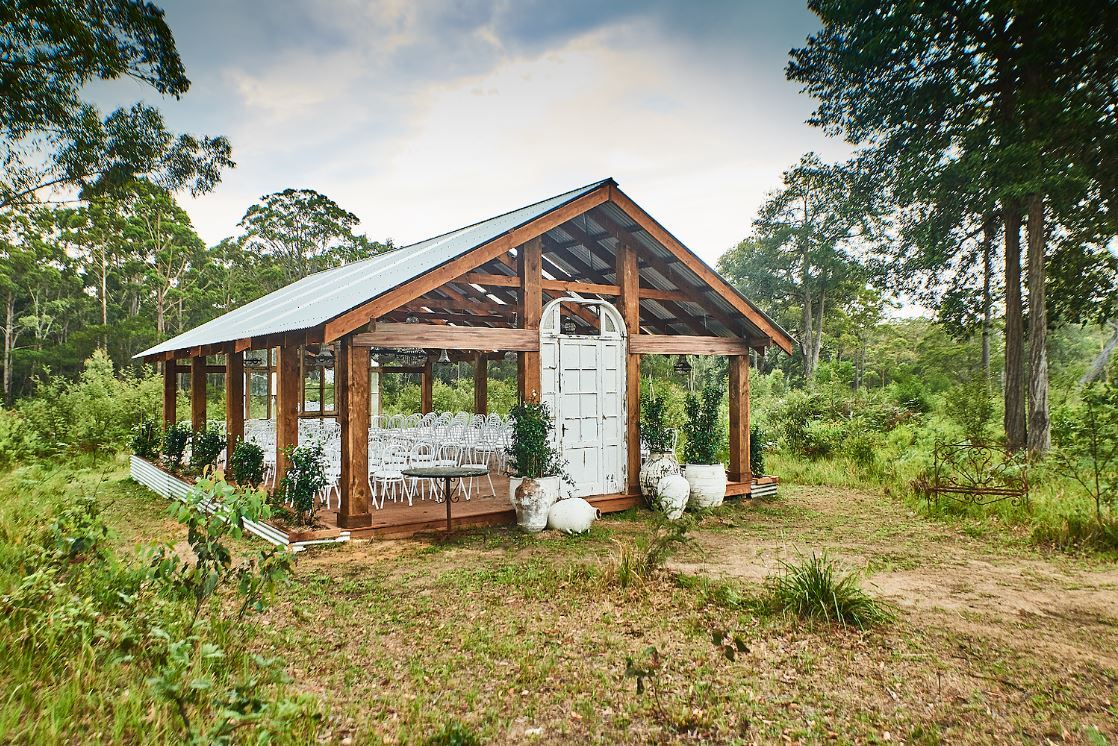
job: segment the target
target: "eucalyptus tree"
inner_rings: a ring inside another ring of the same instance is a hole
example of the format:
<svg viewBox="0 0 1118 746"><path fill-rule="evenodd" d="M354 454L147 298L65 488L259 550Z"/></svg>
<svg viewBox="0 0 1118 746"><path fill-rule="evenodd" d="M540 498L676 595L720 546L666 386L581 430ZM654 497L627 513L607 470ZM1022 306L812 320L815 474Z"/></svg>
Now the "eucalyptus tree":
<svg viewBox="0 0 1118 746"><path fill-rule="evenodd" d="M809 121L877 153L884 179L912 187L912 203L936 203L943 172L955 167L974 176L973 187L957 205L969 215L987 216L995 205L1003 223L1006 321L1006 435L1011 448L1026 445L1026 430L1020 264L1022 222L1028 234L1027 246L1030 332L1028 446L1036 454L1048 449L1046 262L1054 217L1092 198L1108 230L1113 230L1118 158L1113 106L1118 69L1113 50L1118 39L1118 3L1075 0L1057 5L1037 0L960 0L939 4L869 0L811 0L809 7L822 19L822 29L794 52L786 74L821 102ZM952 222L961 226L967 220L960 212ZM920 173L932 174L931 180L912 177Z"/></svg>
<svg viewBox="0 0 1118 746"><path fill-rule="evenodd" d="M100 0L96 2L72 2L68 0L7 0L0 5L0 160L4 163L0 184L0 208L35 200L36 192L51 186L77 187L89 196L145 174L167 189L189 188L194 194L210 190L219 182L223 170L233 166L230 144L225 138L172 133L157 109L141 102L117 109L104 116L81 95L87 85L95 81L127 77L153 87L159 94L180 97L190 86L172 34L159 7L143 0Z"/></svg>
<svg viewBox="0 0 1118 746"><path fill-rule="evenodd" d="M259 202L248 208L239 225L243 229L245 246L250 250L272 257L282 269L284 282L290 282L317 271L370 256L387 247L354 232L360 221L354 214L342 208L330 198L313 189L289 189L263 196Z"/></svg>
<svg viewBox="0 0 1118 746"><path fill-rule="evenodd" d="M839 166L824 163L812 152L802 157L798 164L784 173L782 187L771 194L760 210L753 227L753 234L719 259L719 270L748 295L780 306L795 308L795 326L803 360L805 380L811 381L818 366L827 311L832 307L839 308L856 296L865 286L867 278L866 268L856 255L855 245L866 233L871 213L859 190L855 173Z"/></svg>

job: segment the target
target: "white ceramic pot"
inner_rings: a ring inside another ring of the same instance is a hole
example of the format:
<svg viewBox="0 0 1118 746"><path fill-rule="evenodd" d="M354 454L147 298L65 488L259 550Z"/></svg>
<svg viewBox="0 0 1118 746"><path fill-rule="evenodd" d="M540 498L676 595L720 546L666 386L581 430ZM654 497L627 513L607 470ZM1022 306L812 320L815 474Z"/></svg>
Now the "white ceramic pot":
<svg viewBox="0 0 1118 746"><path fill-rule="evenodd" d="M639 475L639 482L642 496L650 507L655 507L654 498L656 497L657 487L662 478L670 474L680 474L680 467L674 454L670 452L656 452L651 454L641 467Z"/></svg>
<svg viewBox="0 0 1118 746"><path fill-rule="evenodd" d="M547 526L549 511L558 498L561 485L561 477L547 477L536 479L526 479L519 477L510 477L509 494L510 500L516 511L518 525L524 530L530 532L539 532Z"/></svg>
<svg viewBox="0 0 1118 746"><path fill-rule="evenodd" d="M571 534L583 533L589 530L593 521L601 516L600 511L582 498L568 498L557 501L550 509L547 522L548 528Z"/></svg>
<svg viewBox="0 0 1118 746"><path fill-rule="evenodd" d="M696 509L717 507L722 504L725 497L727 482L727 476L724 468L721 464L707 465L687 464L684 468L684 475L690 486L689 507Z"/></svg>
<svg viewBox="0 0 1118 746"><path fill-rule="evenodd" d="M656 488L656 506L670 520L677 520L683 515L688 503L690 492L690 484L680 473L671 473L661 479Z"/></svg>

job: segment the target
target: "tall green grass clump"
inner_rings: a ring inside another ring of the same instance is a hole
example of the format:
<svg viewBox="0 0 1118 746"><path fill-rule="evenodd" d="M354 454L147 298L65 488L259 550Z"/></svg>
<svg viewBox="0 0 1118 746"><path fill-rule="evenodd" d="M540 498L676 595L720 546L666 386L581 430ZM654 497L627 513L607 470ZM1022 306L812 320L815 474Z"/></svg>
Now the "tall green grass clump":
<svg viewBox="0 0 1118 746"><path fill-rule="evenodd" d="M864 628L892 621L893 615L885 606L876 601L863 590L855 573L842 571L826 553L818 554L813 552L810 556L801 558L797 563L782 563L784 571L767 579L768 606L773 610L807 620Z"/></svg>

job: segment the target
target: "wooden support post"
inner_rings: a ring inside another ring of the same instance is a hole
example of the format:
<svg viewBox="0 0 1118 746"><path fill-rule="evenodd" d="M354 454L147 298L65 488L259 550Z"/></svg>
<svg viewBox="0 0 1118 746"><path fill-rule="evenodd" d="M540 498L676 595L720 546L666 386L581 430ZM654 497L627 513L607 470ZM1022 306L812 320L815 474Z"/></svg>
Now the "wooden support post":
<svg viewBox="0 0 1118 746"><path fill-rule="evenodd" d="M729 480L750 483L752 478L750 459L749 360L748 354L729 357Z"/></svg>
<svg viewBox="0 0 1118 746"><path fill-rule="evenodd" d="M368 456L368 441L370 421L369 348L353 345L351 336L341 338L337 346L335 377L335 403L340 431L341 444L340 463L340 503L338 515L338 526L344 529L371 526Z"/></svg>
<svg viewBox="0 0 1118 746"><path fill-rule="evenodd" d="M206 360L204 356L196 356L192 358L191 371L191 419L193 432L197 432L203 429L206 423L207 407L207 396L206 387L207 381Z"/></svg>
<svg viewBox="0 0 1118 746"><path fill-rule="evenodd" d="M288 466L288 460L284 453L285 447L298 445L299 402L302 384L300 377L300 346L279 347L276 369L277 374L275 418L276 446L276 487L278 487Z"/></svg>
<svg viewBox="0 0 1118 746"><path fill-rule="evenodd" d="M487 388L488 378L487 357L480 353L475 356L474 381L474 398L475 414L479 414L484 415L488 414L488 397Z"/></svg>
<svg viewBox="0 0 1118 746"><path fill-rule="evenodd" d="M641 466L640 429L640 353L627 352L626 359L625 393L626 397L627 487L629 492L639 492L639 474ZM620 290L620 310L625 323L628 342L631 347L640 331L639 318L639 273L637 251L628 241L618 243L616 273Z"/></svg>
<svg viewBox="0 0 1118 746"><path fill-rule="evenodd" d="M535 331L538 335L542 316L542 243L540 238L536 237L523 244L518 251L518 267L521 284L520 294L521 322L522 328ZM539 402L542 382L540 352L536 351L520 352L519 375L519 393L522 400Z"/></svg>
<svg viewBox="0 0 1118 746"><path fill-rule="evenodd" d="M433 360L429 355L425 361L421 375L421 413L426 414L433 411L433 388L434 384L433 365Z"/></svg>
<svg viewBox="0 0 1118 746"><path fill-rule="evenodd" d="M163 362L163 420L165 429L177 422L177 382L178 368L176 359L170 359Z"/></svg>
<svg viewBox="0 0 1118 746"><path fill-rule="evenodd" d="M245 402L245 378L243 360L243 352L236 352L231 344L226 354L225 379L227 456L231 456L237 442L244 438Z"/></svg>

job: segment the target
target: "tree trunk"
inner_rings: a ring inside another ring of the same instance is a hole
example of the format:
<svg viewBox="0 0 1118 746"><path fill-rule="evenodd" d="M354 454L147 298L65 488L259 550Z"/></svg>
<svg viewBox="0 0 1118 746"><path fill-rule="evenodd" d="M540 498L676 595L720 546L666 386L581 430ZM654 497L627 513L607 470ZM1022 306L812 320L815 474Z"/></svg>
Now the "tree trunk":
<svg viewBox="0 0 1118 746"><path fill-rule="evenodd" d="M4 367L3 378L3 400L6 407L10 407L12 403L12 354L14 346L14 294L10 289L7 294L4 333L3 363Z"/></svg>
<svg viewBox="0 0 1118 746"><path fill-rule="evenodd" d="M1026 445L1024 358L1022 301L1021 296L1020 249L1021 208L1018 202L1007 202L1003 208L1005 252L1005 379L1004 400L1005 406L1004 425L1007 447L1011 450L1019 450Z"/></svg>
<svg viewBox="0 0 1118 746"><path fill-rule="evenodd" d="M818 306L814 334L812 354L813 358L812 363L813 376L818 367L820 355L823 326L823 319L825 300L825 293L821 291Z"/></svg>
<svg viewBox="0 0 1118 746"><path fill-rule="evenodd" d="M805 382L809 383L813 380L815 371L813 364L813 352L814 348L813 335L813 313L810 292L805 286L803 300L802 324L803 328L800 344L804 360L804 370Z"/></svg>
<svg viewBox="0 0 1118 746"><path fill-rule="evenodd" d="M1079 381L1080 385L1085 386L1099 379L1103 374L1112 355L1118 347L1118 323L1115 323L1113 334L1093 360L1087 371L1083 375Z"/></svg>
<svg viewBox="0 0 1118 746"><path fill-rule="evenodd" d="M1029 385L1028 448L1031 456L1041 456L1049 450L1051 443L1048 396L1049 381L1046 344L1047 334L1047 321L1045 287L1045 253L1046 233L1044 197L1038 193L1028 197L1028 218L1027 222L1028 248L1029 332L1030 371Z"/></svg>
<svg viewBox="0 0 1118 746"><path fill-rule="evenodd" d="M992 276L992 253L997 230L996 218L992 215L987 217L983 227L983 283L982 304L983 316L981 338L981 363L984 379L989 383L991 376L990 344L991 336L992 306L992 294L991 290Z"/></svg>

